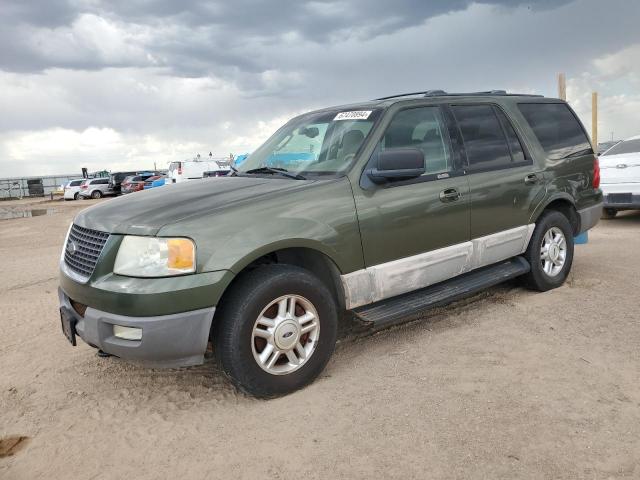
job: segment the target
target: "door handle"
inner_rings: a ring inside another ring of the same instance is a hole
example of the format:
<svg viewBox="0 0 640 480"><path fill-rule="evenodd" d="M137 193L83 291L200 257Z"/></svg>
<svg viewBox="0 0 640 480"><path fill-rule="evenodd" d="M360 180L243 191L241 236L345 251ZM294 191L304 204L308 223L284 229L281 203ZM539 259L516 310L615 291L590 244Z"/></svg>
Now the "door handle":
<svg viewBox="0 0 640 480"><path fill-rule="evenodd" d="M459 192L454 188L444 189L441 193L440 191L439 197L442 202L448 202L457 201L461 196Z"/></svg>
<svg viewBox="0 0 640 480"><path fill-rule="evenodd" d="M540 179L537 174L533 173L527 175L524 179L524 183L527 185L533 185L538 183Z"/></svg>

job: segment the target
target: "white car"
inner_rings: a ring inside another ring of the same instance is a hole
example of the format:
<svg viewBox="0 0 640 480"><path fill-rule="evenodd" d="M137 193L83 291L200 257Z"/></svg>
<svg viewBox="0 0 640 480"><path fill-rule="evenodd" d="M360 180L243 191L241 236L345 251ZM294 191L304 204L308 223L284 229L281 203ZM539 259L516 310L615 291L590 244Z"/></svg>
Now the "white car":
<svg viewBox="0 0 640 480"><path fill-rule="evenodd" d="M74 179L68 182L63 188L64 192L64 200L78 200L79 196L80 188L82 182L86 179L83 178L79 179Z"/></svg>
<svg viewBox="0 0 640 480"><path fill-rule="evenodd" d="M640 136L634 136L619 143L604 152L599 158L601 177L600 187L604 195L604 201L603 218L614 218L619 210L625 210L640 209Z"/></svg>
<svg viewBox="0 0 640 480"><path fill-rule="evenodd" d="M230 169L229 161L225 159L223 160L192 160L171 162L169 166L168 177L168 183L180 183L183 181L201 179L205 176L205 171L207 177L220 175L228 173Z"/></svg>
<svg viewBox="0 0 640 480"><path fill-rule="evenodd" d="M98 177L100 178L87 179L82 182L79 193L79 197L85 199L87 198L98 199L104 196L115 195L115 192L109 188L109 177Z"/></svg>

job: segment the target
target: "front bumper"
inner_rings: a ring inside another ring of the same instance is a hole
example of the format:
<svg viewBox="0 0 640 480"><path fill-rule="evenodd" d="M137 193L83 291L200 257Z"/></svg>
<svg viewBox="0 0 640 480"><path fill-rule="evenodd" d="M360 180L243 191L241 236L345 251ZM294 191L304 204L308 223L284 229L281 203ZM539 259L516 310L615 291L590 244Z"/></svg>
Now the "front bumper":
<svg viewBox="0 0 640 480"><path fill-rule="evenodd" d="M139 362L148 366L170 368L202 364L203 363L215 307L211 307L188 312L156 316L135 317L110 313L87 307L82 316L71 305L70 299L60 287L58 291L60 307L77 321L75 328L78 335L88 344L123 359ZM127 340L114 336L113 325L141 328L142 332L142 340Z"/></svg>

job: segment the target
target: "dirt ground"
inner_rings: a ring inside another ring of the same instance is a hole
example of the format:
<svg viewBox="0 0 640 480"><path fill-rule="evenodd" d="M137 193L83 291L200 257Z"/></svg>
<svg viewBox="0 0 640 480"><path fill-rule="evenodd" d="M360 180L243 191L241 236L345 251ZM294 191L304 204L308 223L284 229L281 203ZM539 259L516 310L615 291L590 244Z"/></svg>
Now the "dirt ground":
<svg viewBox="0 0 640 480"><path fill-rule="evenodd" d="M237 393L210 360L203 366L179 370L150 370L112 358L102 359L85 343L73 349L61 334L57 309L57 265L64 235L74 214L94 201L42 203L38 209L55 208L53 214L0 221L0 479L171 479L260 478L509 479L526 478L581 479L640 478L640 334L638 298L640 279L640 213L624 213L614 220L601 222L590 234L589 244L577 246L573 271L565 286L544 294L529 292L511 283L425 315L420 320L374 334L348 325L324 374L312 386L284 398L261 402ZM29 208L24 200L12 208Z"/></svg>

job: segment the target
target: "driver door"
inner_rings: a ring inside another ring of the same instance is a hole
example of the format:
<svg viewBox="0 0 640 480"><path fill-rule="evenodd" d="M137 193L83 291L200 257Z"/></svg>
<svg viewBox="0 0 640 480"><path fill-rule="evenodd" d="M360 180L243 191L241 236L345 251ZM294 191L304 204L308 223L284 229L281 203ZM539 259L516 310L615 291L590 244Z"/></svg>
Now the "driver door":
<svg viewBox="0 0 640 480"><path fill-rule="evenodd" d="M454 127L446 112L436 105L403 109L395 114L379 142L376 151L394 148L417 148L423 151L426 173L414 179L388 182L379 186L363 181L353 188L361 234L366 269L375 273L377 289L371 300L375 301L436 283L461 273L467 266L471 253L470 233L469 186L463 171L458 151L452 147L449 130Z"/></svg>

